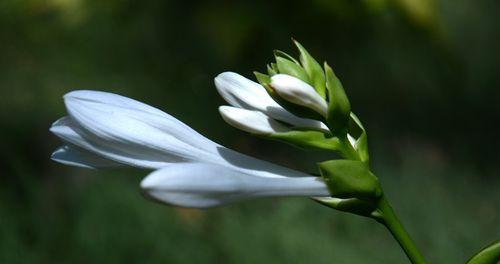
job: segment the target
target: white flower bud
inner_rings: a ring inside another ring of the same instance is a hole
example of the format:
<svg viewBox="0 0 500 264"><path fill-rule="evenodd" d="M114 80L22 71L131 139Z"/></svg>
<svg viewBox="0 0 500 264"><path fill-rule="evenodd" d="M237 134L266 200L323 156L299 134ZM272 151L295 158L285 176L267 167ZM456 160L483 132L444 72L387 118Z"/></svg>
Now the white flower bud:
<svg viewBox="0 0 500 264"><path fill-rule="evenodd" d="M316 92L314 88L305 82L297 78L284 74L278 74L271 77L271 81L270 85L282 98L292 103L310 108L317 112L323 116L326 116L328 105L326 101Z"/></svg>
<svg viewBox="0 0 500 264"><path fill-rule="evenodd" d="M225 72L218 75L214 80L217 90L222 97L232 106L250 110L254 110L259 111L269 116L274 119L282 121L297 127L307 127L318 128L325 131L329 131L325 124L319 121L305 118L301 118L296 116L285 109L277 103L274 100L267 92L263 86L244 77L234 72Z"/></svg>
<svg viewBox="0 0 500 264"><path fill-rule="evenodd" d="M263 113L262 112L249 110L228 106L220 106L219 111L224 120L229 124L234 127L253 134L266 135L275 133L280 132L285 132L291 130L274 119L272 119Z"/></svg>

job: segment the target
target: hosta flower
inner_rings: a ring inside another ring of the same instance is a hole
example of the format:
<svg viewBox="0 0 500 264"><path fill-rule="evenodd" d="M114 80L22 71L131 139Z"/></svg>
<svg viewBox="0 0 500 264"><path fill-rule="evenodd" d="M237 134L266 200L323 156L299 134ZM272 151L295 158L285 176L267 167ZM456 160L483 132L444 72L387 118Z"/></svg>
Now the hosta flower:
<svg viewBox="0 0 500 264"><path fill-rule="evenodd" d="M161 202L188 207L210 207L247 198L269 196L328 196L329 192L322 180L316 177L244 155L224 147L206 138L175 118L160 110L129 98L114 94L95 91L74 91L65 95L64 100L68 114L54 123L50 130L64 141L65 145L54 152L52 158L56 161L69 165L93 168L126 165L155 170L140 183L146 194ZM256 129L279 129L271 124L261 123ZM290 114L290 120L302 120ZM250 121L254 118L251 113L248 117Z"/></svg>

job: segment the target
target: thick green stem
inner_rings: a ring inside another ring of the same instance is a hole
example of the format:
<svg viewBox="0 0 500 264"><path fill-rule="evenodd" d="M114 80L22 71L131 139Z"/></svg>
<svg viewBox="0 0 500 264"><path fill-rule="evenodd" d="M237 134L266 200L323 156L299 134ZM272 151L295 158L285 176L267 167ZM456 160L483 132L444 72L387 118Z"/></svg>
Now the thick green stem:
<svg viewBox="0 0 500 264"><path fill-rule="evenodd" d="M378 210L379 215L375 218L386 227L397 241L404 251L407 256L413 264L425 264L426 262L422 255L401 224L389 203L385 197L381 197L378 203Z"/></svg>
<svg viewBox="0 0 500 264"><path fill-rule="evenodd" d="M344 203L344 205L341 209L341 202L337 201L329 203L327 202L321 202L324 204L338 210L347 211L365 216L369 215L385 226L397 241L409 259L414 264L426 264L426 261L400 222L385 196L383 194L380 198L372 197L376 200L371 200L371 205L376 205L376 210L366 214L366 210L370 210L370 202L366 203L361 203L357 201L353 203ZM347 132L337 136L340 144L340 154L346 159L356 161L362 161L360 154L356 151L347 138Z"/></svg>

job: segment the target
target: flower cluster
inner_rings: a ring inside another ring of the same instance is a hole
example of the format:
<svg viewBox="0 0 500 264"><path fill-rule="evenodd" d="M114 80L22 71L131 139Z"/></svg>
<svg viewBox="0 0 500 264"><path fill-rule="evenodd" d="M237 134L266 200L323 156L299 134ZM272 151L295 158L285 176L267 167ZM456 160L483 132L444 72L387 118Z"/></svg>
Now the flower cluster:
<svg viewBox="0 0 500 264"><path fill-rule="evenodd" d="M368 155L366 144L366 133L360 122L350 110L350 104L338 79L326 62L324 68L296 41L300 54L300 62L280 50L275 52L276 62L268 65L268 74L255 73L258 83L232 72L225 72L215 77L215 84L219 93L231 106L220 106L219 111L225 121L235 127L253 134L288 143L301 148L325 150L336 152L346 159L326 161L318 164L322 177L316 177L244 155L224 147L204 137L177 119L162 111L132 99L110 93L95 91L74 91L63 96L68 114L54 123L50 130L64 141L64 145L53 153L52 159L64 164L89 168L111 167L124 165L154 170L141 181L141 187L148 196L160 202L186 207L205 208L254 197L277 196L292 196L323 197L318 199L330 206L342 210L350 210L345 205L365 206L365 198L380 195L376 177L367 169Z"/></svg>
<svg viewBox="0 0 500 264"><path fill-rule="evenodd" d="M326 161L318 164L318 168L329 189L331 197L325 198L315 198L320 202L339 210L365 215L374 213L376 201L382 194L377 178L371 172L368 165L369 159L366 132L360 121L351 110L351 106L341 83L327 63L321 66L299 42L294 42L300 53L298 60L282 51L275 51L275 62L267 65L267 74L254 72L257 83L233 72L225 72L214 78L218 92L232 106L221 106L219 110L224 120L231 125L241 130L267 138L284 142L304 149L323 150L339 153L343 159Z"/></svg>
<svg viewBox="0 0 500 264"><path fill-rule="evenodd" d="M124 165L155 170L141 181L141 187L147 195L158 201L179 206L202 208L215 206L247 198L267 196L329 196L328 190L322 180L316 177L247 156L224 147L206 138L178 120L164 112L135 100L118 95L104 92L83 90L70 92L63 97L69 115L54 122L50 130L66 143L52 154L52 159L64 164L89 168L120 166Z"/></svg>
<svg viewBox="0 0 500 264"><path fill-rule="evenodd" d="M225 121L235 127L250 133L282 141L302 148L335 151L350 159L368 162L368 155L366 133L360 121L351 111L351 107L341 83L327 64L322 67L298 42L294 41L300 53L299 61L282 51L275 51L276 62L267 65L267 74L254 72L259 83L254 82L242 76L232 72L224 72L215 78L215 82L218 92L231 106L221 106L219 110Z"/></svg>

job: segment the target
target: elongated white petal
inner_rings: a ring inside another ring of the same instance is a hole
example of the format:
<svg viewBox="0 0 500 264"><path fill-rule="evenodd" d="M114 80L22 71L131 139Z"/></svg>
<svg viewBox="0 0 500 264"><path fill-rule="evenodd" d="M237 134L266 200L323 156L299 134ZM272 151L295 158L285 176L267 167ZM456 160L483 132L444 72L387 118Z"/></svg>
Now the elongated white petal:
<svg viewBox="0 0 500 264"><path fill-rule="evenodd" d="M283 175L295 177L302 177L308 175L239 153L214 143L193 130L183 123L167 114L131 99L116 95L100 92L83 91L84 98L77 92L73 92L65 96L67 107L71 117L65 117L55 122L50 130L64 141L68 143L107 159L131 166L156 169L166 166L172 163L187 162L203 162L217 164L231 168L246 173L250 173L263 177L279 177ZM100 100L103 93L105 100Z"/></svg>
<svg viewBox="0 0 500 264"><path fill-rule="evenodd" d="M210 160L212 156L208 153L215 153L217 145L199 134L181 122L165 113L160 115L146 111L139 111L135 108L131 108L127 105L123 106L111 100L113 96L107 94L105 102L99 101L101 97L102 93L96 93L91 101L88 96L92 93L86 92L87 97L83 99L79 97L73 96L76 92L73 92L65 96L65 101L68 112L71 118L87 133L114 146L121 146L124 151L137 153L137 147L149 151L169 154L173 157L179 157L178 161L183 160L195 160L199 159ZM136 101L121 96L115 95L116 101L120 102L127 99L131 102ZM131 151L126 151L128 147Z"/></svg>
<svg viewBox="0 0 500 264"><path fill-rule="evenodd" d="M170 115L158 109L133 99L116 94L98 91L84 90L68 92L64 97L65 104L70 115L75 114L72 118L84 127L86 123L94 126L92 120L89 123L88 119L93 119L92 114L99 114L105 116L104 122L110 121L106 118L118 118L139 120L146 124L172 136L181 141L190 143L194 146L201 148L208 147L207 151L213 151L213 142L204 137L187 125ZM118 123L118 120L111 122Z"/></svg>
<svg viewBox="0 0 500 264"><path fill-rule="evenodd" d="M154 172L147 176L141 183L141 187L147 195L161 202L184 207L204 208L216 206L241 200L259 197L286 196L330 196L326 186L319 178L313 177L309 177L291 178L287 177L273 178L266 178L257 176L250 173L245 173L226 167L214 164L200 163L179 163L170 165Z"/></svg>
<svg viewBox="0 0 500 264"><path fill-rule="evenodd" d="M128 144L126 143L120 144L97 137L82 128L69 117L63 117L54 123L50 129L50 131L67 143L88 151L104 158L135 167L156 169L166 165L172 162L183 162L182 158L157 149L151 149L146 146L142 146L135 144Z"/></svg>
<svg viewBox="0 0 500 264"><path fill-rule="evenodd" d="M285 132L290 130L290 129L269 117L261 112L228 106L220 106L219 111L224 120L231 125L237 128L253 134L266 135L279 132Z"/></svg>
<svg viewBox="0 0 500 264"><path fill-rule="evenodd" d="M115 94L106 92L91 90L75 90L64 95L64 100L71 100L71 99L83 101L93 102L99 104L104 104L110 106L114 106L118 108L130 109L160 116L168 118L171 118L171 116L162 111L158 109L133 99Z"/></svg>
<svg viewBox="0 0 500 264"><path fill-rule="evenodd" d="M116 167L121 166L121 164L97 155L85 150L81 149L77 147L73 147L66 145L64 145L52 153L51 158L53 160L63 164L85 168L95 169L105 167Z"/></svg>
<svg viewBox="0 0 500 264"><path fill-rule="evenodd" d="M285 122L297 127L306 127L317 128L328 131L327 126L321 122L316 120L301 118L294 115L275 102L265 89L261 85L233 72L225 72L218 75L215 79L215 84L219 93L227 102L233 106L251 110L255 110L260 111L275 119Z"/></svg>
<svg viewBox="0 0 500 264"><path fill-rule="evenodd" d="M270 84L281 97L286 100L293 103L310 108L314 110L324 116L326 116L328 106L325 100L317 93L313 87L301 80L292 76L284 74L278 74L271 77L271 82Z"/></svg>

